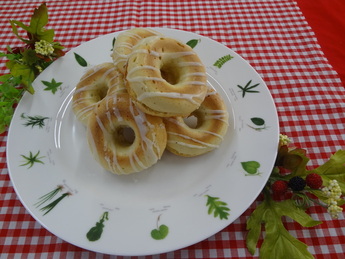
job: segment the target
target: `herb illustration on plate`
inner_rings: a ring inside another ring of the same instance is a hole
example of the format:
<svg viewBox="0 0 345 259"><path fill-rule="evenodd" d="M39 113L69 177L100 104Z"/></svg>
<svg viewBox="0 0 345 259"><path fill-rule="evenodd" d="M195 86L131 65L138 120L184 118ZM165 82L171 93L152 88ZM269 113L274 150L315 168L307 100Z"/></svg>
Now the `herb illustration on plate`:
<svg viewBox="0 0 345 259"><path fill-rule="evenodd" d="M206 206L208 206L208 213L210 216L213 212L213 215L215 218L218 217L222 220L223 219L228 219L230 208L229 210L228 205L226 202L219 200L221 198L217 197L214 197L207 195L204 196L207 197L207 201Z"/></svg>
<svg viewBox="0 0 345 259"><path fill-rule="evenodd" d="M245 175L261 175L261 173L259 171L260 166L261 166L259 162L255 161L244 161L246 162L241 162L242 167L246 172L247 174Z"/></svg>
<svg viewBox="0 0 345 259"><path fill-rule="evenodd" d="M218 67L219 69L227 62L234 58L234 57L229 54L227 55L225 55L219 58L213 65L214 66Z"/></svg>
<svg viewBox="0 0 345 259"><path fill-rule="evenodd" d="M87 67L88 63L87 62L83 57L78 54L74 52L74 56L78 64L83 67Z"/></svg>
<svg viewBox="0 0 345 259"><path fill-rule="evenodd" d="M113 51L116 40L116 37L114 37L112 41L112 49L110 51L112 52Z"/></svg>
<svg viewBox="0 0 345 259"><path fill-rule="evenodd" d="M55 197L58 193L63 191L64 187L62 185L58 185L56 188L44 195L40 197L38 201L35 205L38 207L42 206L45 203L49 201ZM73 194L69 191L66 191L63 193L57 198L45 206L40 209L40 210L46 212L42 215L46 215L48 213L58 205L64 198L72 195Z"/></svg>
<svg viewBox="0 0 345 259"><path fill-rule="evenodd" d="M257 131L261 131L268 128L265 123L265 120L263 118L257 117L253 117L249 119L251 120L251 122L256 126L247 125L251 128Z"/></svg>
<svg viewBox="0 0 345 259"><path fill-rule="evenodd" d="M43 128L45 125L45 120L49 119L49 117L44 117L40 115L31 116L24 113L22 113L20 117L25 120L26 120L26 123L22 124L27 127L30 126L32 128L36 126L40 128Z"/></svg>
<svg viewBox="0 0 345 259"><path fill-rule="evenodd" d="M192 48L194 48L198 45L197 44L201 42L201 39L192 39L190 40L189 40L186 44Z"/></svg>
<svg viewBox="0 0 345 259"><path fill-rule="evenodd" d="M156 240L160 240L165 239L169 232L169 230L168 226L164 225L165 224L159 225L160 218L162 214L161 214L157 217L156 228L151 231L151 237Z"/></svg>
<svg viewBox="0 0 345 259"><path fill-rule="evenodd" d="M42 81L44 80L40 81L47 87L43 90L47 91L51 91L54 95L56 91L60 88L62 87L60 87L62 83L63 82L56 82L54 78L50 81L52 82L46 81Z"/></svg>
<svg viewBox="0 0 345 259"><path fill-rule="evenodd" d="M39 157L40 151L39 151L34 155L30 150L29 155L25 156L27 155L20 155L24 158L25 162L19 166L29 166L28 169L32 167L35 163L39 163L44 164L44 162L39 159L41 159L45 157L43 156Z"/></svg>
<svg viewBox="0 0 345 259"><path fill-rule="evenodd" d="M103 213L98 222L96 222L95 226L91 227L89 231L87 232L86 236L88 240L92 242L100 239L103 232L104 226L104 222L107 220L109 220L108 213L109 215L108 211L107 211Z"/></svg>
<svg viewBox="0 0 345 259"><path fill-rule="evenodd" d="M237 88L238 86L241 90L239 91L242 92L242 98L244 98L246 93L259 93L259 91L257 90L251 90L253 89L260 85L260 83L259 83L252 85L251 86L252 80L250 80L244 87L240 85L237 85Z"/></svg>

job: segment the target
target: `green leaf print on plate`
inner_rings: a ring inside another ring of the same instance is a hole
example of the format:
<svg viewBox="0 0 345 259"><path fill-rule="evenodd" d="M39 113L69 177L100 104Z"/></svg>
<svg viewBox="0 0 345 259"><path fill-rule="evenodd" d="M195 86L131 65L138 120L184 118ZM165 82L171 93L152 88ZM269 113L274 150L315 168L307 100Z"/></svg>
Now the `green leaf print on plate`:
<svg viewBox="0 0 345 259"><path fill-rule="evenodd" d="M223 219L228 219L229 213L227 212L231 210L226 206L228 206L227 203L223 202L224 201L219 200L219 197L214 197L207 195L206 194L207 200L206 206L208 206L208 213L209 215L213 213L214 218L218 217L222 220Z"/></svg>
<svg viewBox="0 0 345 259"><path fill-rule="evenodd" d="M35 205L37 206L35 207L39 207L42 205L55 197L58 193L62 191L64 187L62 185L58 185L56 188L44 195L40 197L38 201ZM46 212L42 215L46 215L48 213L60 203L64 198L72 195L72 193L68 191L67 191L62 194L59 197L40 209L41 211L45 211Z"/></svg>
<svg viewBox="0 0 345 259"><path fill-rule="evenodd" d="M52 91L53 94L55 94L55 93L59 88L62 83L63 82L56 82L54 78L50 81L52 82L46 81L40 81L46 86L48 86L43 90L48 91Z"/></svg>
<svg viewBox="0 0 345 259"><path fill-rule="evenodd" d="M213 66L217 66L216 67L220 68L227 62L234 58L234 57L229 54L224 56L223 56L218 59L213 65Z"/></svg>
<svg viewBox="0 0 345 259"><path fill-rule="evenodd" d="M164 225L165 224L159 225L159 221L161 216L160 214L157 219L157 228L152 230L151 233L151 237L156 240L160 240L165 239L169 232L169 230L168 226Z"/></svg>
<svg viewBox="0 0 345 259"><path fill-rule="evenodd" d="M113 51L116 40L116 37L114 37L112 41L112 47L110 51L112 52Z"/></svg>
<svg viewBox="0 0 345 259"><path fill-rule="evenodd" d="M24 163L19 166L24 166L29 165L28 169L32 167L35 163L39 163L44 164L44 162L39 159L41 159L45 156L39 157L39 155L40 151L38 151L34 156L31 150L28 156L22 155L21 156L25 159L25 163Z"/></svg>
<svg viewBox="0 0 345 259"><path fill-rule="evenodd" d="M197 44L202 40L200 39L191 39L193 40L189 40L186 44L192 48L195 48Z"/></svg>
<svg viewBox="0 0 345 259"><path fill-rule="evenodd" d="M103 232L104 226L104 221L109 219L108 216L108 211L107 211L103 213L99 221L87 232L86 236L89 241L96 241L100 239Z"/></svg>
<svg viewBox="0 0 345 259"><path fill-rule="evenodd" d="M255 90L251 90L257 87L257 86L261 84L259 83L255 84L251 86L252 80L250 80L244 87L240 85L236 85L242 90L239 91L242 91L242 97L244 98L246 93L259 93L259 91Z"/></svg>
<svg viewBox="0 0 345 259"><path fill-rule="evenodd" d="M242 168L250 175L259 175L261 174L258 169L260 168L260 163L256 161L248 161L244 162L241 162Z"/></svg>
<svg viewBox="0 0 345 259"><path fill-rule="evenodd" d="M257 131L261 131L268 128L265 124L265 120L259 117L253 117L250 119L251 121L255 126L247 125L251 128Z"/></svg>
<svg viewBox="0 0 345 259"><path fill-rule="evenodd" d="M26 123L22 124L27 127L30 126L31 126L32 129L35 125L36 126L40 128L43 128L45 125L45 120L50 118L48 117L44 117L39 115L33 116L25 115L25 113L22 113L20 117L25 120L26 120Z"/></svg>
<svg viewBox="0 0 345 259"><path fill-rule="evenodd" d="M74 56L78 64L83 67L87 67L88 64L86 60L78 54L74 52Z"/></svg>
<svg viewBox="0 0 345 259"><path fill-rule="evenodd" d="M38 202L33 205L36 205L36 207L39 207L44 203L50 200L56 196L61 190L62 192L63 187L62 185L58 185L55 189L48 193L40 197Z"/></svg>

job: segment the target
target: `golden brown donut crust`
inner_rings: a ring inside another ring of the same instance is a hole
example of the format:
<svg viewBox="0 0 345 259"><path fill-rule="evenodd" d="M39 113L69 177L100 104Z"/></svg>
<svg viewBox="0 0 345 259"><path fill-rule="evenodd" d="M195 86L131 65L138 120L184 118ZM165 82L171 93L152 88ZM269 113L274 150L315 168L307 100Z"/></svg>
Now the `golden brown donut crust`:
<svg viewBox="0 0 345 259"><path fill-rule="evenodd" d="M126 74L126 84L127 90L131 97L142 110L149 114L163 117L178 116L187 116L192 112L198 108L204 99L207 92L207 79L205 67L198 56L191 47L173 38L167 37L152 36L144 39L135 46L128 60Z"/></svg>
<svg viewBox="0 0 345 259"><path fill-rule="evenodd" d="M126 91L123 75L119 72L114 64L110 62L106 62L95 66L89 69L81 78L79 82L76 87L75 91L73 95L72 104L72 108L78 120L82 122L85 126L87 124L88 118L94 108L104 97L110 93L114 93Z"/></svg>
<svg viewBox="0 0 345 259"><path fill-rule="evenodd" d="M166 127L168 137L167 148L170 152L180 156L191 157L201 155L212 151L220 145L228 129L228 114L227 109L223 100L219 94L213 90L209 90L209 91L203 102L199 108L190 115L197 117L197 125L193 128L189 127L185 122L183 117L178 117L164 118L164 122Z"/></svg>
<svg viewBox="0 0 345 259"><path fill-rule="evenodd" d="M136 107L129 97L128 93L121 93L109 96L99 103L90 116L88 124L87 137L91 151L97 161L107 170L115 174L128 174L141 171L155 164L161 157L166 147L167 137L164 123L161 118L146 114ZM124 130L132 129L135 138L129 141L126 139Z"/></svg>
<svg viewBox="0 0 345 259"><path fill-rule="evenodd" d="M112 55L111 55L115 65L117 66L121 73L125 73L126 64L130 53L132 52L132 49L138 42L147 37L158 35L162 35L162 34L152 29L148 28L133 28L131 29L120 33L116 39L113 49Z"/></svg>

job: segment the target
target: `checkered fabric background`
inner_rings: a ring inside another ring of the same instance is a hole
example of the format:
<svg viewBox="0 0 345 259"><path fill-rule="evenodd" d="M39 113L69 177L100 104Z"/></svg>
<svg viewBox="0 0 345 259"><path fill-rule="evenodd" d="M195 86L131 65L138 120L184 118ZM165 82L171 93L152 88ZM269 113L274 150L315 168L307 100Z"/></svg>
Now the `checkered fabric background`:
<svg viewBox="0 0 345 259"><path fill-rule="evenodd" d="M166 27L191 31L211 38L231 48L247 60L265 80L276 103L280 122L281 132L291 137L295 145L306 148L311 159L310 167L319 165L338 149L345 147L345 88L323 54L312 31L295 2L291 0L254 1L250 0L206 1L198 0L157 1L137 0L92 0L80 1L46 0L50 16L48 26L56 30L56 40L61 42L68 50L101 35L134 27ZM87 251L67 243L45 230L28 213L17 198L9 179L6 161L6 133L0 136L0 258L115 258L109 256ZM245 224L248 217L257 205L256 200L241 217L222 231L204 241L180 250L160 255L140 257L140 258L258 258L258 253L252 257L245 248ZM317 258L342 258L345 253L345 224L343 214L339 220L334 220L320 207L311 207L308 212L314 219L324 221L322 225L311 228L303 228L289 219L283 219L290 233L309 246L309 251ZM0 11L0 49L4 51L7 45L16 46L19 42L12 33L8 20L13 19L28 22L34 8L40 5L42 1L1 0ZM0 74L8 73L1 59Z"/></svg>

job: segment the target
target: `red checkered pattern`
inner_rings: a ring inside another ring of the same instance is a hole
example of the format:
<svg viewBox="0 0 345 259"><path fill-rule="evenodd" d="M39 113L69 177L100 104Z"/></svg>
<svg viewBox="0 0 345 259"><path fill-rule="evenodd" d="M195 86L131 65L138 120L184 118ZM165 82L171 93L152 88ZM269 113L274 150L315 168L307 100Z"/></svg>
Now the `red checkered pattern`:
<svg viewBox="0 0 345 259"><path fill-rule="evenodd" d="M276 104L279 116L281 132L290 136L295 145L308 149L311 167L319 165L338 149L345 147L345 90L339 78L324 56L315 36L295 2L291 0L220 0L216 1L200 0L161 1L153 0L128 0L99 1L93 0L77 1L47 0L50 21L48 26L56 30L56 39L69 49L101 35L134 27L166 27L185 30L204 35L224 44L243 56L259 73L267 83ZM17 198L9 179L6 161L6 133L0 136L0 205L0 258L114 258L109 256L87 251L67 243L51 234L37 223L26 211ZM245 246L246 220L258 204L259 198L241 217L222 231L204 241L180 250L160 255L140 257L146 258L258 258L258 252L252 257ZM332 220L322 207L312 207L308 211L314 219L324 221L322 225L311 228L304 228L289 219L283 219L291 234L307 244L311 253L317 258L342 258L345 253L345 224L343 215L337 220ZM40 5L40 1L5 0L1 2L0 29L0 49L4 51L7 45L14 46L20 43L13 34L8 20L13 19L28 22L34 8ZM0 74L8 73L1 59Z"/></svg>

